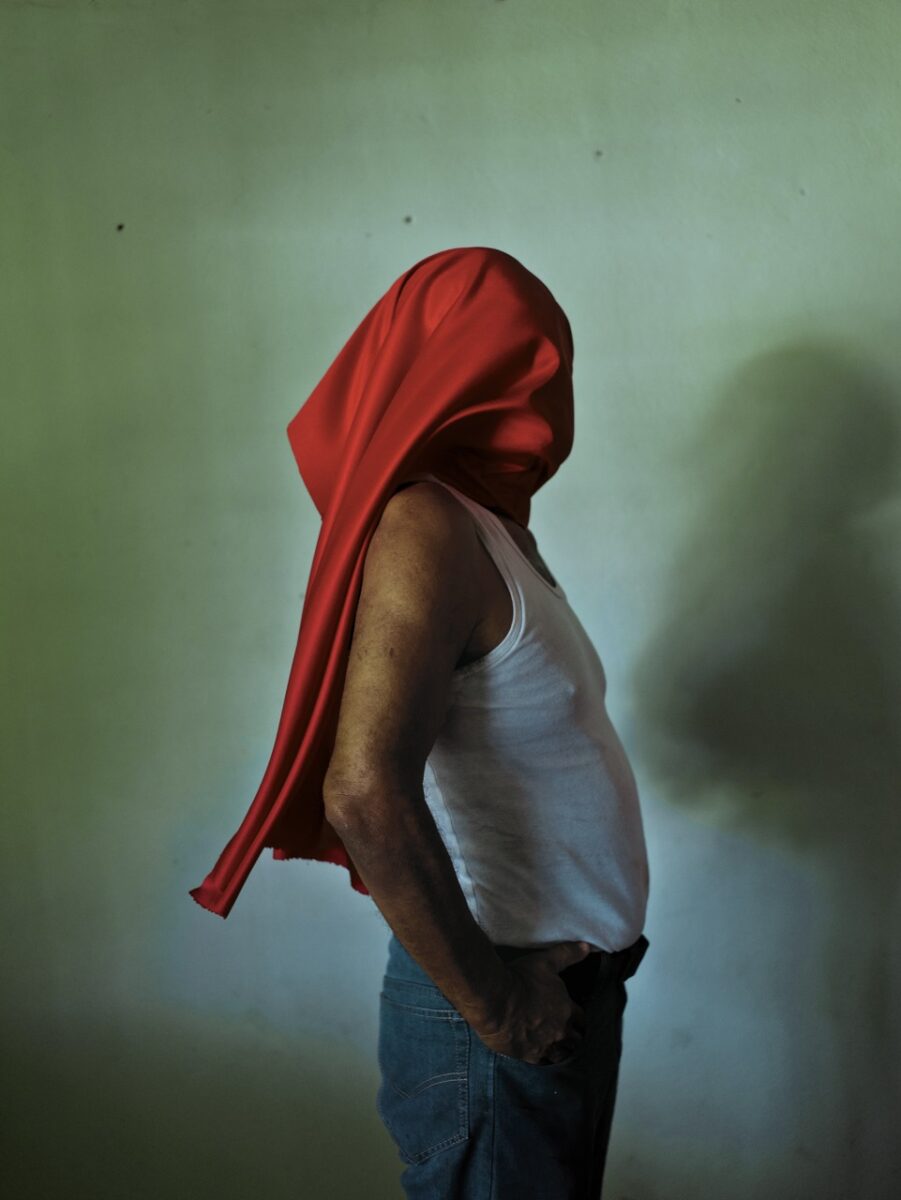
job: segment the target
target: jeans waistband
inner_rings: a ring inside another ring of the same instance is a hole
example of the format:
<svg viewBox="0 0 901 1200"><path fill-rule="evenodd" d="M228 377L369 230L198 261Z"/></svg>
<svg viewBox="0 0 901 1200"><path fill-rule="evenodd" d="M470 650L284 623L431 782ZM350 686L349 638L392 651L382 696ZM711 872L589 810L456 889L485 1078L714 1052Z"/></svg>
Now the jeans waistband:
<svg viewBox="0 0 901 1200"><path fill-rule="evenodd" d="M580 960L561 971L562 977L595 977L601 974L605 977L618 979L624 981L635 974L650 944L643 933L632 945L615 952L600 950L593 951ZM527 948L495 944L494 949L504 962L533 951Z"/></svg>
<svg viewBox="0 0 901 1200"><path fill-rule="evenodd" d="M587 993L601 978L627 979L635 974L649 944L648 939L642 934L633 945L616 952L602 950L592 951L585 958L560 971L561 977L574 993L581 995ZM393 933L389 939L386 974L393 977L427 984L433 982L407 951ZM536 948L509 946L494 943L495 950L503 961L533 952Z"/></svg>

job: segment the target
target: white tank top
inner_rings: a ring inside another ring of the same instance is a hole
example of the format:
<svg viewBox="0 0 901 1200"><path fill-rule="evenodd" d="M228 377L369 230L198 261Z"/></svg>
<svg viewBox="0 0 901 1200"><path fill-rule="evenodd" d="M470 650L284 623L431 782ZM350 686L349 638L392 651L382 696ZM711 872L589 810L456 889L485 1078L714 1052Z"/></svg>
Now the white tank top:
<svg viewBox="0 0 901 1200"><path fill-rule="evenodd" d="M479 536L509 588L513 610L512 624L502 641L488 654L454 671L450 705L426 764L423 791L473 917L493 943L535 948L566 940L585 940L598 949L616 951L632 944L643 931L649 890L649 871L637 786L628 758L605 708L606 677L600 658L559 583L552 585L526 557L498 516L440 479L426 475L456 496L472 513Z"/></svg>

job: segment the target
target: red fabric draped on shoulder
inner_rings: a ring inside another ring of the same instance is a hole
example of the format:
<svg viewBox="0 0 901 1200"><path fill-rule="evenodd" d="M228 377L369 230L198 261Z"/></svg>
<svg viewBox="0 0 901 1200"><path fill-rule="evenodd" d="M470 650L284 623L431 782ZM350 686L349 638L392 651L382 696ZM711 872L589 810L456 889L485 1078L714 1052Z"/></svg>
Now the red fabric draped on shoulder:
<svg viewBox="0 0 901 1200"><path fill-rule="evenodd" d="M259 789L245 817L203 883L188 893L204 908L225 918L263 848L272 848L275 859L303 858L347 867L353 889L369 894L338 836L325 818L321 788L330 761L367 546L388 500L403 482L431 472L481 504L500 509L527 526L532 495L552 476L569 453L573 442L572 335L567 317L546 286L511 255L488 247L461 247L432 254L405 271L367 313L286 430L301 476L322 520L308 580L297 643L272 753Z"/></svg>

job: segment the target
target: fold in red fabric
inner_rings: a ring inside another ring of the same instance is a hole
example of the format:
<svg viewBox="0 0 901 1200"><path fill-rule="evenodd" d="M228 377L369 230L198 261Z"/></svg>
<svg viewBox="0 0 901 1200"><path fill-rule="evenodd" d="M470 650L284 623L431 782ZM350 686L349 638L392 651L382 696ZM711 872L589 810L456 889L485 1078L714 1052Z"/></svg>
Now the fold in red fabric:
<svg viewBox="0 0 901 1200"><path fill-rule="evenodd" d="M303 481L321 517L321 527L309 573L299 632L274 745L263 779L247 814L202 884L188 892L200 905L225 919L263 848L272 848L274 859L300 858L338 864L349 870L351 887L367 896L369 891L324 812L322 787L331 756L367 546L388 500L404 482L430 472L482 505L499 509L527 526L532 496L551 478L571 450L574 430L572 378L573 342L568 319L545 284L508 253L488 247L460 247L433 253L407 269L369 310L286 430Z"/></svg>

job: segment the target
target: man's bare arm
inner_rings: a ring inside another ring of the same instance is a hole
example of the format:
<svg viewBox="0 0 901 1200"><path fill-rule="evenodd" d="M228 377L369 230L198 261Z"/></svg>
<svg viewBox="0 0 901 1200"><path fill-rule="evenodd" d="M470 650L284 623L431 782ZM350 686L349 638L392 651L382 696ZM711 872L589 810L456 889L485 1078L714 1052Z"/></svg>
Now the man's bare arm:
<svg viewBox="0 0 901 1200"><path fill-rule="evenodd" d="M327 818L337 831L374 900L400 942L474 1028L492 1031L501 1019L511 979L487 936L472 917L445 847L423 795L422 783L426 760L448 708L453 671L479 617L475 567L478 548L472 523L457 501L436 484L425 482L400 492L390 499L368 548L333 753L323 791Z"/></svg>

